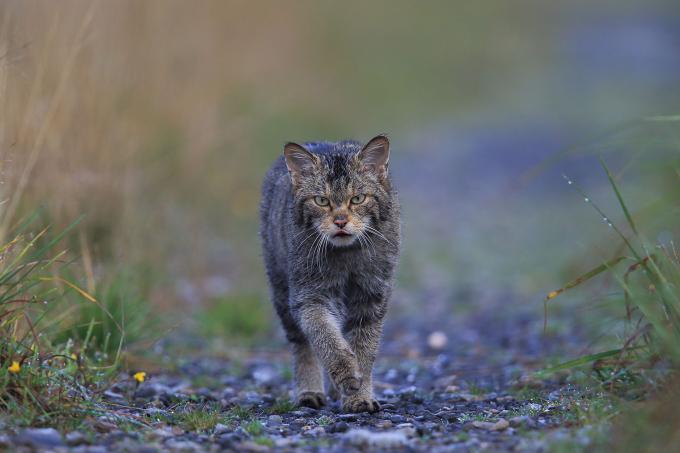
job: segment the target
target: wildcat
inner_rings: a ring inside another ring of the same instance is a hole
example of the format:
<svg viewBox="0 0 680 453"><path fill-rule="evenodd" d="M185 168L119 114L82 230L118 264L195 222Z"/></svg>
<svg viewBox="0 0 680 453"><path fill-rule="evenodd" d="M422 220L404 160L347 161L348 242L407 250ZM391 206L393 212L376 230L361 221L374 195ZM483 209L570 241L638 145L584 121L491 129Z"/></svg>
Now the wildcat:
<svg viewBox="0 0 680 453"><path fill-rule="evenodd" d="M355 141L285 144L283 154L265 176L261 206L261 236L265 263L273 303L293 350L297 405L319 408L327 403L324 388L324 369L331 397L342 395L343 410L351 412L378 411L380 407L373 394L372 371L378 348L400 248L399 204L388 173L389 139L381 134L363 146Z"/></svg>

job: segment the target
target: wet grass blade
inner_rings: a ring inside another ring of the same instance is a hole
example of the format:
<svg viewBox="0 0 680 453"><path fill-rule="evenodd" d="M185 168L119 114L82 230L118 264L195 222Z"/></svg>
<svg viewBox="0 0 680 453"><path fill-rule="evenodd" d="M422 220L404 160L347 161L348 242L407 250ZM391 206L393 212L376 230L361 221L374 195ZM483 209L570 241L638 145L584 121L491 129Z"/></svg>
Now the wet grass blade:
<svg viewBox="0 0 680 453"><path fill-rule="evenodd" d="M553 367L547 368L536 372L536 377L544 377L550 374L588 364L599 360L616 356L621 354L624 350L624 348L618 348L594 354L586 355L573 360L567 361ZM643 348L640 346L632 348L626 348L625 351L628 352Z"/></svg>
<svg viewBox="0 0 680 453"><path fill-rule="evenodd" d="M627 257L621 256L608 261L578 277L563 287L557 290L551 292L546 296L545 301L548 301L556 297L567 290L577 286L602 273L610 269L626 258Z"/></svg>
<svg viewBox="0 0 680 453"><path fill-rule="evenodd" d="M615 181L609 169L602 158L599 159L601 165L605 171L608 178L609 182L613 189L626 218L632 230L637 237L639 234L634 221L626 205Z"/></svg>

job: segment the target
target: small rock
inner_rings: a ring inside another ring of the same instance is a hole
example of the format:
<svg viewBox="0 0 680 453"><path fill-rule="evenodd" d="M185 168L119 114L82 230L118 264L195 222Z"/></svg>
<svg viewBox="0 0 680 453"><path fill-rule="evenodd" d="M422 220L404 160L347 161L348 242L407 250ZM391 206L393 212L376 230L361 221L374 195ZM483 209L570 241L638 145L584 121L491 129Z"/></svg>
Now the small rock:
<svg viewBox="0 0 680 453"><path fill-rule="evenodd" d="M344 434L343 438L346 442L356 447L381 448L396 448L408 446L408 439L405 433L399 431L381 432L373 432L363 429L353 429Z"/></svg>
<svg viewBox="0 0 680 453"><path fill-rule="evenodd" d="M97 431L101 433L108 433L117 430L118 426L115 424L103 418L98 418L100 419L95 420L92 426Z"/></svg>
<svg viewBox="0 0 680 453"><path fill-rule="evenodd" d="M343 433L348 431L349 429L349 425L345 422L343 421L332 424L327 429L328 434L329 433Z"/></svg>
<svg viewBox="0 0 680 453"><path fill-rule="evenodd" d="M390 418L389 418L392 423L402 423L406 421L406 418L400 415L397 414L390 416Z"/></svg>
<svg viewBox="0 0 680 453"><path fill-rule="evenodd" d="M448 343L448 339L445 333L440 331L435 331L428 336L427 341L429 347L434 350L440 350L444 348Z"/></svg>
<svg viewBox="0 0 680 453"><path fill-rule="evenodd" d="M326 431L324 427L320 426L319 426L306 430L303 434L306 436L316 437L325 434Z"/></svg>
<svg viewBox="0 0 680 453"><path fill-rule="evenodd" d="M11 439L6 435L0 434L0 448L5 448L9 447L11 443Z"/></svg>
<svg viewBox="0 0 680 453"><path fill-rule="evenodd" d="M506 429L509 427L509 423L506 419L502 418L501 417L494 425L491 430L494 431L501 431Z"/></svg>
<svg viewBox="0 0 680 453"><path fill-rule="evenodd" d="M73 431L66 434L65 439L68 446L76 446L85 444L89 443L86 437L82 432L78 431Z"/></svg>
<svg viewBox="0 0 680 453"><path fill-rule="evenodd" d="M220 435L231 431L230 427L221 423L217 423L214 428L213 431L214 435L218 436Z"/></svg>
<svg viewBox="0 0 680 453"><path fill-rule="evenodd" d="M87 446L81 445L68 450L72 453L108 453L109 449L104 446ZM160 447L154 449L155 453L161 451ZM139 450L137 450L137 453L146 453Z"/></svg>
<svg viewBox="0 0 680 453"><path fill-rule="evenodd" d="M125 403L126 401L123 395L119 393L117 393L111 390L106 390L103 395L106 400L116 403Z"/></svg>
<svg viewBox="0 0 680 453"><path fill-rule="evenodd" d="M61 435L56 429L50 428L29 428L21 430L15 439L15 442L24 445L28 445L37 448L54 448L63 446Z"/></svg>
<svg viewBox="0 0 680 453"><path fill-rule="evenodd" d="M148 385L142 385L135 391L134 396L137 398L146 399L154 397L157 393L156 389L154 386Z"/></svg>
<svg viewBox="0 0 680 453"><path fill-rule="evenodd" d="M160 428L153 430L150 434L152 438L161 439L172 437L174 435L170 427L163 427L165 428Z"/></svg>
<svg viewBox="0 0 680 453"><path fill-rule="evenodd" d="M336 417L337 419L349 422L353 422L358 420L358 415L354 414L341 414Z"/></svg>
<svg viewBox="0 0 680 453"><path fill-rule="evenodd" d="M393 425L392 421L388 420L381 420L375 423L375 427L379 429L388 429L392 427Z"/></svg>
<svg viewBox="0 0 680 453"><path fill-rule="evenodd" d="M257 453L262 452L262 453L270 451L269 447L262 445L256 443L252 441L246 441L242 442L236 446L236 451L243 452L250 452Z"/></svg>
<svg viewBox="0 0 680 453"><path fill-rule="evenodd" d="M473 427L490 431L501 431L507 429L509 426L509 422L506 420L501 418L496 422L473 421L472 424Z"/></svg>
<svg viewBox="0 0 680 453"><path fill-rule="evenodd" d="M271 426L277 426L281 425L283 421L283 417L280 415L273 414L275 415L270 415L268 418L268 425Z"/></svg>
<svg viewBox="0 0 680 453"><path fill-rule="evenodd" d="M218 437L217 442L222 448L233 448L237 444L241 442L247 437L242 434L237 432L232 432L223 434Z"/></svg>

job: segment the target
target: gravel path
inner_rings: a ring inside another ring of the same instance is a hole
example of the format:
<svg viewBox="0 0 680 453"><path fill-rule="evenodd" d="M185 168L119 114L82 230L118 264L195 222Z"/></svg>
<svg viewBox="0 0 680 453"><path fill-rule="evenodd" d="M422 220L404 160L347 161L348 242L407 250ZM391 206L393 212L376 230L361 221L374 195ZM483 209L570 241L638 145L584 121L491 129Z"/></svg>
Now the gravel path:
<svg viewBox="0 0 680 453"><path fill-rule="evenodd" d="M497 310L491 309L440 329L432 329L405 319L389 322L380 358L375 369L376 393L383 409L375 414L344 414L336 401L321 411L294 407L290 401L292 389L289 355L283 346L269 351L229 353L221 356L201 354L199 341L184 354L169 353L176 348L159 346L158 351L166 365L148 373L146 381L138 386L130 376L123 376L104 396L111 415L91 418L91 432L75 431L62 436L51 430L25 430L0 436L0 446L68 447L74 451L267 451L273 448L279 451L373 451L387 449L418 451L544 451L547 444L570 434L574 420L569 408L573 401L583 395L582 390L558 381L543 382L531 377L531 371L540 367L541 357L574 341L573 336L547 340L541 335L541 317L516 315L509 320Z"/></svg>

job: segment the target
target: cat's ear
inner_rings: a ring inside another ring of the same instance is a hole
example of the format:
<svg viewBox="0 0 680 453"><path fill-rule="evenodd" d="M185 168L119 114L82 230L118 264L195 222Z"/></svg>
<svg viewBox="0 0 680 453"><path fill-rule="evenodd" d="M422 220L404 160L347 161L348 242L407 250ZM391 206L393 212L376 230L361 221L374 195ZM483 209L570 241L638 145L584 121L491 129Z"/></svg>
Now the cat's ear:
<svg viewBox="0 0 680 453"><path fill-rule="evenodd" d="M293 182L295 184L302 174L313 170L316 166L318 162L318 158L300 145L295 143L289 142L284 147L284 153L285 161Z"/></svg>
<svg viewBox="0 0 680 453"><path fill-rule="evenodd" d="M389 141L386 135L382 134L371 139L357 155L358 159L362 163L365 170L373 172L382 177L386 176L387 172L389 157Z"/></svg>

